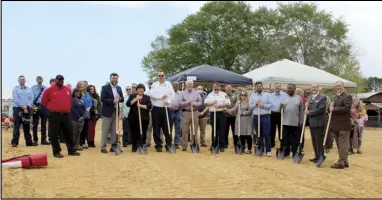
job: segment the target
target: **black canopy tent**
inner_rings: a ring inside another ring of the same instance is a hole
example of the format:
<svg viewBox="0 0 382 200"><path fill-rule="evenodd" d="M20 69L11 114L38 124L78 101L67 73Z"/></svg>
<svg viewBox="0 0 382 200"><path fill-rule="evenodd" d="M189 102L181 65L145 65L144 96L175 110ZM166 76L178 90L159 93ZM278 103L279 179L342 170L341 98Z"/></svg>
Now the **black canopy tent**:
<svg viewBox="0 0 382 200"><path fill-rule="evenodd" d="M244 85L252 85L252 79L243 76L223 69L221 68L208 65L204 65L198 66L179 73L170 77L167 78L168 81L172 82L176 81L181 82L186 82L188 78L189 79L192 80L201 84L210 84L214 82L221 83L221 84Z"/></svg>

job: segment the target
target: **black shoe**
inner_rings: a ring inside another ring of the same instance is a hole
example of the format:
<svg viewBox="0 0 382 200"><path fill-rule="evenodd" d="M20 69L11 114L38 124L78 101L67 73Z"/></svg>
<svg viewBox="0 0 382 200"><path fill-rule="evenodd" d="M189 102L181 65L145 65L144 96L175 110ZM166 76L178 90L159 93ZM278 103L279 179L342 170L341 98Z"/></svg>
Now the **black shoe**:
<svg viewBox="0 0 382 200"><path fill-rule="evenodd" d="M46 140L42 140L41 143L41 145L50 145L51 143ZM36 143L37 143L37 142L36 141Z"/></svg>
<svg viewBox="0 0 382 200"><path fill-rule="evenodd" d="M162 148L156 148L157 153L158 152L162 152Z"/></svg>
<svg viewBox="0 0 382 200"><path fill-rule="evenodd" d="M39 145L35 142L32 142L32 143L25 145L28 146L37 146Z"/></svg>
<svg viewBox="0 0 382 200"><path fill-rule="evenodd" d="M16 144L12 144L12 147L16 148L18 145Z"/></svg>
<svg viewBox="0 0 382 200"><path fill-rule="evenodd" d="M202 144L201 147L209 147L205 144Z"/></svg>
<svg viewBox="0 0 382 200"><path fill-rule="evenodd" d="M95 148L96 147L94 143L95 142L88 142L88 147L91 148Z"/></svg>
<svg viewBox="0 0 382 200"><path fill-rule="evenodd" d="M109 152L105 149L101 149L101 153L107 153Z"/></svg>
<svg viewBox="0 0 382 200"><path fill-rule="evenodd" d="M317 163L317 160L318 162L319 158L312 158L314 159L309 159L310 162Z"/></svg>
<svg viewBox="0 0 382 200"><path fill-rule="evenodd" d="M111 152L115 152L111 146L110 151ZM121 153L123 152L122 148L121 151L120 149Z"/></svg>
<svg viewBox="0 0 382 200"><path fill-rule="evenodd" d="M80 156L80 153L75 151L75 152L68 153L69 156Z"/></svg>
<svg viewBox="0 0 382 200"><path fill-rule="evenodd" d="M58 158L63 158L64 157L61 153L57 153L52 155L55 157Z"/></svg>
<svg viewBox="0 0 382 200"><path fill-rule="evenodd" d="M127 147L127 144L123 144L123 147Z"/></svg>

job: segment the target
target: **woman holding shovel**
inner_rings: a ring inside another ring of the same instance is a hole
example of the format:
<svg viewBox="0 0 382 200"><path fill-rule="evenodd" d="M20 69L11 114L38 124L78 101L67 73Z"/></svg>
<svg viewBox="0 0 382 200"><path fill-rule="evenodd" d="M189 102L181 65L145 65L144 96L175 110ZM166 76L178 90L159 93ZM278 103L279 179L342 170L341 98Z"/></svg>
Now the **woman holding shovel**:
<svg viewBox="0 0 382 200"><path fill-rule="evenodd" d="M149 111L152 106L151 102L150 97L144 94L145 90L145 86L142 84L138 84L136 88L137 93L130 95L126 103L126 106L130 107L130 111L128 115L128 118L131 129L132 137L132 152L137 152L138 148L146 144L146 139L149 122Z"/></svg>
<svg viewBox="0 0 382 200"><path fill-rule="evenodd" d="M235 105L229 112L236 112L239 117L236 117L235 130L235 135L239 135L240 144L243 146L241 147L244 151L245 147L245 143L247 143L247 150L244 152L247 154L251 154L252 152L252 135L253 133L251 111L249 110L249 106L248 93L244 91L240 92L240 97L239 101L237 101ZM240 127L240 134L239 131L239 125Z"/></svg>

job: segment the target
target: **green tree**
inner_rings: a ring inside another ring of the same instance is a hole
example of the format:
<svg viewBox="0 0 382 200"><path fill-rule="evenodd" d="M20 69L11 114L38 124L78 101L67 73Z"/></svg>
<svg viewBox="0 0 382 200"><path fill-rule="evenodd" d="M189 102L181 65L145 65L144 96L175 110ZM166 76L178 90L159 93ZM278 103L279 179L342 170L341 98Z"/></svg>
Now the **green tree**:
<svg viewBox="0 0 382 200"><path fill-rule="evenodd" d="M370 77L366 79L368 91L370 92L373 91L378 92L382 91L382 78L376 77Z"/></svg>

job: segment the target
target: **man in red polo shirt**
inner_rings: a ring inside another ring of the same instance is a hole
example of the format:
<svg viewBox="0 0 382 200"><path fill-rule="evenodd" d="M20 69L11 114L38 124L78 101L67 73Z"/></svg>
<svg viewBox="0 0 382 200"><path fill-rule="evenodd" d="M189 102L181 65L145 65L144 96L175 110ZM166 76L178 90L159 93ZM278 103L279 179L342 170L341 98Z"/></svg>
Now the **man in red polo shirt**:
<svg viewBox="0 0 382 200"><path fill-rule="evenodd" d="M72 123L69 115L71 110L72 102L72 96L71 91L68 87L63 85L64 81L64 77L61 75L57 75L55 80L55 84L45 90L41 100L42 104L48 109L50 114L49 127L49 136L53 151L53 156L57 158L61 158L65 157L61 153L61 148L58 139L61 128L66 139L66 144L69 156L78 156L81 154L76 151L73 139L72 127Z"/></svg>

